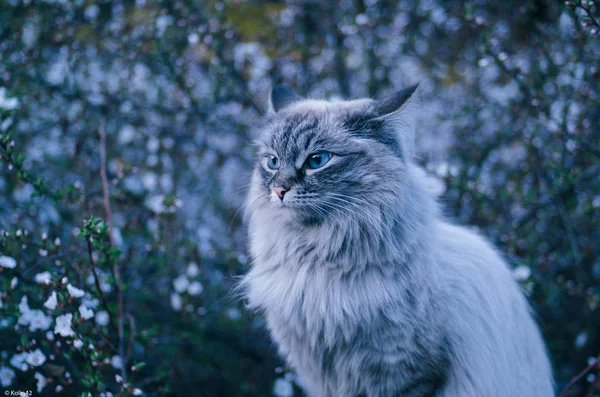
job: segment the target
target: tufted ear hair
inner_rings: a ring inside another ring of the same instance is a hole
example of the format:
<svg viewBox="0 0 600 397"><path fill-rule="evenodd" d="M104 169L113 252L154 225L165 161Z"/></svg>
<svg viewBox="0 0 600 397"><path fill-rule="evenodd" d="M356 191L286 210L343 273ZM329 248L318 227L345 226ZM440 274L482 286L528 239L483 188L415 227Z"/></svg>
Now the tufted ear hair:
<svg viewBox="0 0 600 397"><path fill-rule="evenodd" d="M405 88L381 100L375 101L373 108L376 118L386 122L392 124L396 137L400 143L403 156L408 159L412 159L414 155L414 134L415 126L418 110L418 91L419 83L415 85Z"/></svg>
<svg viewBox="0 0 600 397"><path fill-rule="evenodd" d="M288 106L293 103L303 99L303 98L290 88L284 85L277 85L272 88L270 99L269 113L275 113Z"/></svg>

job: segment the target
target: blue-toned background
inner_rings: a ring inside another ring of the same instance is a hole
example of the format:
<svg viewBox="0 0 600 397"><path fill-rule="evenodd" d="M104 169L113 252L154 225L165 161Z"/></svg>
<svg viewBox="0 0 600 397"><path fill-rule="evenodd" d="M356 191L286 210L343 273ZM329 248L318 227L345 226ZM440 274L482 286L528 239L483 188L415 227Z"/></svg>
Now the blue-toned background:
<svg viewBox="0 0 600 397"><path fill-rule="evenodd" d="M245 312L230 290L247 266L242 207L252 164L251 132L265 110L271 83L284 82L304 95L333 98L380 97L406 85L422 82L423 106L417 134L418 161L436 179L447 215L462 224L472 225L494 241L505 254L532 303L548 345L559 390L600 354L600 43L599 9L590 2L476 0L467 2L434 0L250 1L129 1L5 0L0 3L0 341L0 389L34 390L34 395L97 396L137 395L162 396L300 396L292 375L277 357L260 318ZM600 396L600 372L591 368L570 390L572 396Z"/></svg>

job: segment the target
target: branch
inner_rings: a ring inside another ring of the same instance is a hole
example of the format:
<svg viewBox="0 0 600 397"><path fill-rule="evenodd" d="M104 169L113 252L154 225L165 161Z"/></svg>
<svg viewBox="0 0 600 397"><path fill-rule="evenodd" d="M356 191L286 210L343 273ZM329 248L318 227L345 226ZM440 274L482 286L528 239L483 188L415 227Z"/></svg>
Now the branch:
<svg viewBox="0 0 600 397"><path fill-rule="evenodd" d="M91 242L90 237L87 237L88 254L91 265L92 273L94 277L94 280L97 291L101 299L102 304L109 316L110 321L109 322L114 331L118 332L113 320L112 315L99 282L99 278L96 269L95 263L93 259L92 250L92 246Z"/></svg>
<svg viewBox="0 0 600 397"><path fill-rule="evenodd" d="M584 378L586 375L596 368L600 366L600 355L598 355L591 364L586 367L583 371L573 378L567 386L557 397L567 397L574 385Z"/></svg>
<svg viewBox="0 0 600 397"><path fill-rule="evenodd" d="M108 226L108 233L110 246L114 248L115 244L113 235L112 218L112 214L110 206L110 195L108 179L106 173L106 133L104 127L104 121L102 121L98 130L100 137L100 157L101 163L100 170L100 174L102 182L104 207ZM124 325L124 312L122 283L119 266L116 260L113 263L113 271L115 279L115 287L117 295L118 305L118 320L119 354L123 362L121 369L121 375L125 384L127 381L127 357L125 356Z"/></svg>
<svg viewBox="0 0 600 397"><path fill-rule="evenodd" d="M561 197L570 192L574 187L588 179L596 177L600 172L600 166L596 166L588 169L580 175L580 177L567 183L546 198L541 200L535 204L522 216L513 223L515 229L520 228L530 221L536 215L538 210L544 207L556 199Z"/></svg>

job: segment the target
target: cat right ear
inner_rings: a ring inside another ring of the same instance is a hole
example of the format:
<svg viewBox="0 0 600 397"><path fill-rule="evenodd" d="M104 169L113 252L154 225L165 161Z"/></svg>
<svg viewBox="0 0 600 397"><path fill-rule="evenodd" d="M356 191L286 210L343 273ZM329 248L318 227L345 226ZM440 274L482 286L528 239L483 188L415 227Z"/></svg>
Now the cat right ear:
<svg viewBox="0 0 600 397"><path fill-rule="evenodd" d="M275 113L288 106L302 99L303 98L290 88L286 86L282 85L275 85L271 91L270 100L269 113Z"/></svg>

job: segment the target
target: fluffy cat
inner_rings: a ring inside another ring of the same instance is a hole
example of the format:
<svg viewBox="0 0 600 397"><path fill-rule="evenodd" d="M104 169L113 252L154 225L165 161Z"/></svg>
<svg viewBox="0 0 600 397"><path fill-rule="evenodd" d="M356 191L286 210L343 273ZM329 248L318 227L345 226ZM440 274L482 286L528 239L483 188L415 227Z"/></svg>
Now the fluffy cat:
<svg viewBox="0 0 600 397"><path fill-rule="evenodd" d="M549 397L554 395L551 369L545 347L527 303L504 260L484 238L462 227L444 221L423 172L413 162L416 85L380 101L368 99L336 102L304 99L281 85L271 92L271 109L256 139L257 157L247 204L249 219L249 242L253 265L240 284L251 308L263 312L270 332L282 356L297 373L299 383L310 397L422 397Z"/></svg>

